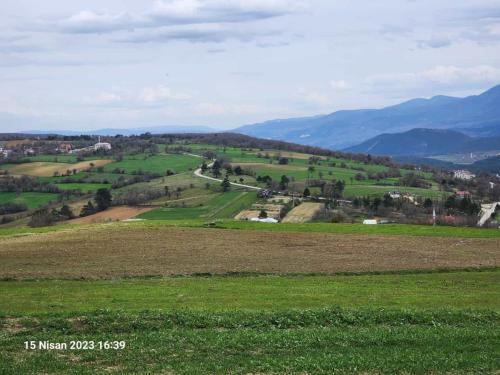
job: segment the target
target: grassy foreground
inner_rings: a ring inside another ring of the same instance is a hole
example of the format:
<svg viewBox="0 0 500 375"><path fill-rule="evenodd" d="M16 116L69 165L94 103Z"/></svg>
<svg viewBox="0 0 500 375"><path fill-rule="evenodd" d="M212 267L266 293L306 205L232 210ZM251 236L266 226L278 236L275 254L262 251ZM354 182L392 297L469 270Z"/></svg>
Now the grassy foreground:
<svg viewBox="0 0 500 375"><path fill-rule="evenodd" d="M500 368L500 333L499 271L493 269L480 272L449 272L422 274L396 274L337 276L245 276L154 278L150 279L7 281L0 281L0 374L72 373L83 374L107 373L133 374L245 374L254 373L307 374L494 373ZM48 341L53 343L90 342L124 342L125 349L25 349L25 341Z"/></svg>
<svg viewBox="0 0 500 375"><path fill-rule="evenodd" d="M125 314L121 313L97 312L83 316L51 316L3 321L15 334L3 333L0 337L0 374L59 373L93 374L98 373L134 373L151 374L166 373L189 374L306 373L312 374L381 373L494 373L500 366L498 354L500 336L497 328L499 317L496 313L438 312L431 313L419 312L375 310L346 310L339 308L298 312L266 313L196 313L192 312ZM124 341L126 346L124 350L24 350L25 340L47 340L58 343L69 343L73 340L102 341Z"/></svg>
<svg viewBox="0 0 500 375"><path fill-rule="evenodd" d="M205 311L283 311L295 309L315 309L338 305L351 308L360 308L366 306L379 308L444 309L488 309L500 311L500 275L500 269L480 271L409 274L390 274L347 276L251 276L177 277L143 279L7 281L0 282L0 312L12 315L20 315L92 311L96 309L103 309L136 312L147 309L152 310L172 311L182 309Z"/></svg>

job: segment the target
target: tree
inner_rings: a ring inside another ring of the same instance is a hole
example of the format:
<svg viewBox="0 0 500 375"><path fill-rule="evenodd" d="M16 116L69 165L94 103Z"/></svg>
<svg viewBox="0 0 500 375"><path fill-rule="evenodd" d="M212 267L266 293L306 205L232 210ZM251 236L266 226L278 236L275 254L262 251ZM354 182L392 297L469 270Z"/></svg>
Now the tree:
<svg viewBox="0 0 500 375"><path fill-rule="evenodd" d="M52 212L50 212L46 209L40 209L35 212L32 216L28 224L31 227L40 227L52 225L56 220L56 219Z"/></svg>
<svg viewBox="0 0 500 375"><path fill-rule="evenodd" d="M287 189L288 185L288 184L290 181L290 180L286 175L282 175L281 177L280 184L280 188L283 190Z"/></svg>
<svg viewBox="0 0 500 375"><path fill-rule="evenodd" d="M221 185L223 192L226 192L230 190L230 184L229 179L227 173L226 175L221 184Z"/></svg>
<svg viewBox="0 0 500 375"><path fill-rule="evenodd" d="M74 213L68 205L63 205L60 210L59 213L60 216L64 219L71 219L75 217Z"/></svg>
<svg viewBox="0 0 500 375"><path fill-rule="evenodd" d="M242 175L243 173L243 168L242 170L241 166L238 165L234 167L234 173L237 175Z"/></svg>
<svg viewBox="0 0 500 375"><path fill-rule="evenodd" d="M267 212L263 209L262 209L259 214L259 218L262 219L267 218L268 216Z"/></svg>
<svg viewBox="0 0 500 375"><path fill-rule="evenodd" d="M207 171L208 167L206 163L204 161L201 166L201 172L204 173Z"/></svg>
<svg viewBox="0 0 500 375"><path fill-rule="evenodd" d="M165 196L171 197L170 196L170 191L169 186L165 185L164 188Z"/></svg>
<svg viewBox="0 0 500 375"><path fill-rule="evenodd" d="M217 160L213 163L212 168L212 172L213 174L216 178L220 176L221 163Z"/></svg>
<svg viewBox="0 0 500 375"><path fill-rule="evenodd" d="M83 206L79 216L82 217L88 216L93 214L97 211L96 210L92 202L90 201L88 201L86 205Z"/></svg>
<svg viewBox="0 0 500 375"><path fill-rule="evenodd" d="M95 197L95 201L97 205L97 207L99 211L103 211L110 207L111 205L112 200L112 196L110 190L106 188L102 188L97 190Z"/></svg>
<svg viewBox="0 0 500 375"><path fill-rule="evenodd" d="M309 188L306 187L304 190L303 195L305 197L309 197L311 194Z"/></svg>
<svg viewBox="0 0 500 375"><path fill-rule="evenodd" d="M432 208L433 206L433 202L430 198L426 198L423 203L423 207L427 209Z"/></svg>

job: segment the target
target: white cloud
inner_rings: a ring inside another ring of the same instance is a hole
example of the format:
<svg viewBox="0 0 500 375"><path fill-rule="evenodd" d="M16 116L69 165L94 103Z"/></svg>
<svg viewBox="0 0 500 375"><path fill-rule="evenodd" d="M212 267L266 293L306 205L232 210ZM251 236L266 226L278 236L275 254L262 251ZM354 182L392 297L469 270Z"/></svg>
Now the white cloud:
<svg viewBox="0 0 500 375"><path fill-rule="evenodd" d="M174 92L168 87L161 85L154 87L150 87L144 88L139 96L139 99L146 103L155 103L166 100L187 100L191 98L191 95L184 93L180 93Z"/></svg>
<svg viewBox="0 0 500 375"><path fill-rule="evenodd" d="M195 106L194 110L197 114L206 115L214 115L218 116L223 115L251 115L269 113L270 109L271 108L258 105L250 104L231 104L208 102L202 102Z"/></svg>
<svg viewBox="0 0 500 375"><path fill-rule="evenodd" d="M500 69L486 65L480 65L476 66L463 68L454 66L438 66L422 71L410 73L396 73L373 75L365 79L368 85L377 87L380 89L391 87L410 88L426 87L427 86L434 88L439 87L465 87L475 84L494 84L500 82Z"/></svg>
<svg viewBox="0 0 500 375"><path fill-rule="evenodd" d="M346 90L351 88L350 84L347 81L343 80L331 80L330 83L330 85L333 89L338 90Z"/></svg>
<svg viewBox="0 0 500 375"><path fill-rule="evenodd" d="M88 104L102 106L109 106L128 107L132 108L136 107L155 106L166 104L171 101L185 101L192 98L191 94L175 91L168 87L163 85L160 85L152 87L144 87L138 91L126 90L119 88L114 88L108 91L104 91L91 98L87 97L84 101Z"/></svg>
<svg viewBox="0 0 500 375"><path fill-rule="evenodd" d="M156 0L151 11L138 14L133 14L125 12L117 13L100 13L88 10L81 11L66 18L54 22L42 23L44 28L49 31L58 31L68 33L105 33L146 28L156 28L177 25L191 25L213 23L238 23L255 21L282 16L307 9L307 0L164 0Z"/></svg>

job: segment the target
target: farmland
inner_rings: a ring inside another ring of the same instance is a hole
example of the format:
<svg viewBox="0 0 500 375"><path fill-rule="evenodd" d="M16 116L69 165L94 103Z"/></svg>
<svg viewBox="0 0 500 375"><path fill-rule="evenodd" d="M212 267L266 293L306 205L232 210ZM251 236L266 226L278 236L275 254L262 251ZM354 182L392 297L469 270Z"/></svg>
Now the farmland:
<svg viewBox="0 0 500 375"><path fill-rule="evenodd" d="M379 271L498 266L499 261L498 238L466 238L346 235L319 233L248 231L132 225L104 225L84 229L66 230L37 235L19 236L1 236L0 241L0 277L21 279L55 277L60 278L76 278L83 277L100 278L130 276L169 275L206 273L223 274L234 272L250 272L279 274L294 273L323 273Z"/></svg>
<svg viewBox="0 0 500 375"><path fill-rule="evenodd" d="M14 165L3 165L2 168L8 170L10 174L17 175L23 175L39 177L49 177L55 174L63 174L70 170L70 171L75 170L79 171L89 169L94 166L96 167L103 166L110 163L112 160L90 160L92 161L87 161L75 163L65 163L43 162L33 162Z"/></svg>
<svg viewBox="0 0 500 375"><path fill-rule="evenodd" d="M177 373L246 373L250 371L328 373L393 373L402 370L419 373L453 373L480 369L490 373L498 367L497 351L498 327L498 270L486 270L481 272L444 272L440 273L343 276L255 276L154 278L150 279L5 281L0 284L0 311L9 315L0 318L0 343L3 349L0 354L0 369L4 373L25 373L34 371L91 373L107 368L119 368L121 372L144 373L172 372ZM47 337L54 342L68 342L72 340L125 341L125 350L80 350L26 351L23 341Z"/></svg>
<svg viewBox="0 0 500 375"><path fill-rule="evenodd" d="M131 156L125 156L123 161L114 162L108 165L104 169L105 172L111 172L116 169L124 170L126 174L139 171L139 170L159 173L164 175L167 169L171 170L174 173L180 173L197 167L200 163L200 158L186 155L155 155L151 156L145 155L133 155Z"/></svg>
<svg viewBox="0 0 500 375"><path fill-rule="evenodd" d="M15 193L11 192L0 192L0 204L11 202L17 203L24 204L29 208L27 209L32 209L48 204L48 203L57 201L57 194L48 193L28 192Z"/></svg>
<svg viewBox="0 0 500 375"><path fill-rule="evenodd" d="M97 206L96 190L106 188L111 196L111 207L48 226L27 227L28 216L0 228L0 373L174 373L178 374L275 373L341 374L348 373L493 373L500 368L498 357L500 230L468 227L397 224L361 225L363 218L393 214L397 220L418 210L425 224L433 211L423 206L425 197L438 207L459 187L441 186L439 178L431 172L394 166L384 161L257 147L237 147L172 139L167 145L146 140L123 140L116 153L103 151L92 155L40 155L2 166L12 176L32 176L16 189L29 188L55 192L1 192L0 202L22 202L31 210L52 202L48 212L57 212L64 202L77 214L91 201ZM124 350L26 350L23 343L28 340L63 342L74 340L115 340L127 343ZM241 212L251 212L254 219L277 217L278 224L233 219ZM387 193L396 191L410 196L390 201ZM413 187L403 179L409 175L419 183ZM259 191L230 183L245 184L263 189Z"/></svg>

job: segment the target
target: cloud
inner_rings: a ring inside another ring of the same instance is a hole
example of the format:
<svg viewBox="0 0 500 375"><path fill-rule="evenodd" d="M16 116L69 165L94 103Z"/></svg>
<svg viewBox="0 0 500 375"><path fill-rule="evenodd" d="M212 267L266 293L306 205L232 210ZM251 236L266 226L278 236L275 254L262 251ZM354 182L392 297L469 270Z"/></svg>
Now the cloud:
<svg viewBox="0 0 500 375"><path fill-rule="evenodd" d="M458 90L483 87L486 85L492 85L500 83L500 69L487 65L481 65L470 67L444 66L439 65L429 69L417 72L373 75L368 77L365 82L372 91L401 92L415 92L446 90Z"/></svg>
<svg viewBox="0 0 500 375"><path fill-rule="evenodd" d="M447 47L449 46L453 43L452 40L445 37L434 37L429 39L423 40L418 40L416 45L420 48L425 49L432 48L430 49Z"/></svg>
<svg viewBox="0 0 500 375"><path fill-rule="evenodd" d="M159 86L145 87L137 91L127 90L118 88L114 88L108 91L104 91L99 93L93 97L88 97L84 99L84 103L92 105L115 107L128 107L132 108L137 107L160 106L166 104L171 101L185 101L192 98L191 94L175 91L168 87L163 85L157 85Z"/></svg>
<svg viewBox="0 0 500 375"><path fill-rule="evenodd" d="M270 31L245 29L237 28L232 26L215 24L203 24L199 25L184 25L132 33L126 35L114 40L123 43L151 43L158 42L163 43L173 41L188 41L192 43L220 43L229 40L236 40L244 42L248 42L258 37L263 37L280 34L278 31Z"/></svg>
<svg viewBox="0 0 500 375"><path fill-rule="evenodd" d="M332 80L331 82L330 80L330 85L333 89L338 90L346 90L351 88L350 84L347 81L343 80Z"/></svg>
<svg viewBox="0 0 500 375"><path fill-rule="evenodd" d="M148 87L143 89L138 98L145 103L154 103L166 100L187 100L191 99L191 95L184 93L180 93L174 92L168 87L161 85L154 87Z"/></svg>
<svg viewBox="0 0 500 375"><path fill-rule="evenodd" d="M84 34L88 33L101 34L120 31L128 31L147 28L158 28L167 26L250 22L273 18L307 10L307 2L303 0L156 0L151 11L139 14L133 14L125 12L117 13L100 13L88 10L81 11L66 18L50 22L43 22L39 25L46 31L56 31L67 33Z"/></svg>

